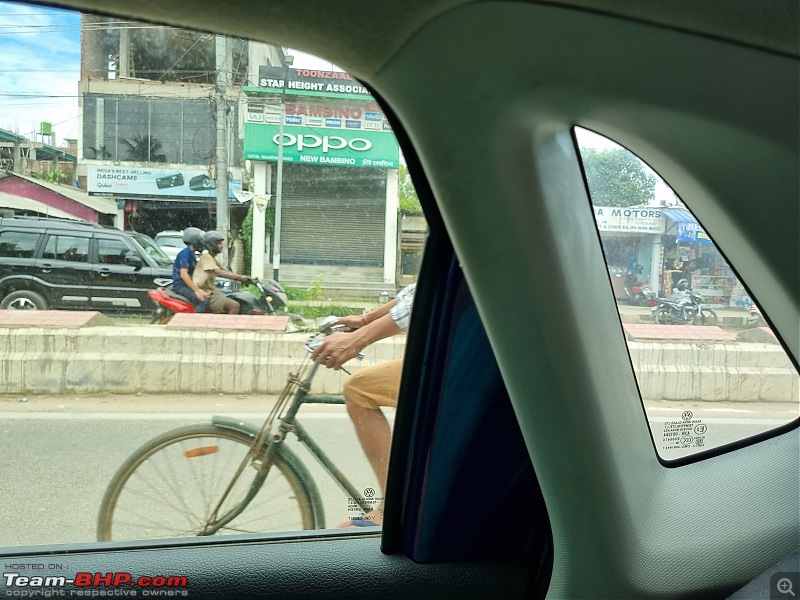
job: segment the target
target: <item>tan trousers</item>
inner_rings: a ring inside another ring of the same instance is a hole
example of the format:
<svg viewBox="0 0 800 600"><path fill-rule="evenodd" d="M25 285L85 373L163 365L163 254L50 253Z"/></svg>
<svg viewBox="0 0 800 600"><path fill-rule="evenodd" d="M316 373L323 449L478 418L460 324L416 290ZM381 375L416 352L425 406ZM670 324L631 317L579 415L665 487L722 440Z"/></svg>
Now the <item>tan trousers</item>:
<svg viewBox="0 0 800 600"><path fill-rule="evenodd" d="M402 369L402 359L395 359L376 365L364 368L354 373L344 384L344 393L345 397L366 408L373 409L383 406L396 407Z"/></svg>

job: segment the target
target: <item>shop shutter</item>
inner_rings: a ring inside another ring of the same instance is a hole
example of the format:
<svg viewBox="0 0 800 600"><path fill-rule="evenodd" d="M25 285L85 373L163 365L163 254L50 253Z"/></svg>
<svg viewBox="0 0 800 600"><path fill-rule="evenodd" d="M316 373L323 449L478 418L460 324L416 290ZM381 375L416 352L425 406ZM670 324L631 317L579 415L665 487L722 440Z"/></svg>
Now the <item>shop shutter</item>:
<svg viewBox="0 0 800 600"><path fill-rule="evenodd" d="M281 262L304 264L333 264L367 266L383 266L385 207L374 200L332 198L327 199L300 197L283 198L281 237Z"/></svg>
<svg viewBox="0 0 800 600"><path fill-rule="evenodd" d="M362 266L383 266L385 226L385 174L382 170L344 167L325 167L305 165L286 165L283 185L281 240L281 261L286 263L305 264L332 264Z"/></svg>

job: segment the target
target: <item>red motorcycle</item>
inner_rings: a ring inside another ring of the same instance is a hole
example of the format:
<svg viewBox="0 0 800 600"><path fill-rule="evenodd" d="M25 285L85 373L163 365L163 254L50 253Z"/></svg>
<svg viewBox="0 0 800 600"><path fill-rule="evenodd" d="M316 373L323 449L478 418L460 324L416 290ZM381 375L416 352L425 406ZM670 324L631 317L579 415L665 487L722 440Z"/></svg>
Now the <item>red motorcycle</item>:
<svg viewBox="0 0 800 600"><path fill-rule="evenodd" d="M265 282L253 279L253 285L259 290L259 295L246 291L228 291L234 283L222 278L217 278L217 287L226 294L228 298L235 300L240 306L239 314L250 315L276 315L279 308L285 310L287 298L285 291L277 281L270 279ZM150 323L155 324L163 324L168 322L175 313L195 313L195 307L184 297L171 290L171 284L154 290L149 290L148 294L156 304L156 309ZM286 314L294 319L296 315Z"/></svg>
<svg viewBox="0 0 800 600"><path fill-rule="evenodd" d="M627 297L627 303L640 306L654 306L656 303L655 295L647 283L638 283L638 276L643 273L643 267L638 264L634 272L629 272L625 275L624 282L624 287Z"/></svg>

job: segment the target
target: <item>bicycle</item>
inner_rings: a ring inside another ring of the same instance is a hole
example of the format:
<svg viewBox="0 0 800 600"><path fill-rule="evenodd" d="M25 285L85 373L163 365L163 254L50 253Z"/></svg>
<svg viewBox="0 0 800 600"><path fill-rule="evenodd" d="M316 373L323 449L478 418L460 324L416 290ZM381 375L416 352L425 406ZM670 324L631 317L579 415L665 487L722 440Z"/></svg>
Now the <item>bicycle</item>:
<svg viewBox="0 0 800 600"><path fill-rule="evenodd" d="M165 433L144 444L127 459L112 478L101 503L96 536L102 541L240 533L253 533L321 529L325 527L323 504L317 486L305 465L284 442L290 432L319 460L326 472L352 500L350 505L365 513L374 508L373 499L363 497L297 420L297 413L304 404L345 404L342 395L309 394L311 383L320 365L310 360L310 355L305 357L296 373L291 373L275 405L260 428L231 417L215 416L210 423L185 426ZM327 317L320 322L318 330L304 345L309 352L325 336L344 327L335 325L336 317Z"/></svg>

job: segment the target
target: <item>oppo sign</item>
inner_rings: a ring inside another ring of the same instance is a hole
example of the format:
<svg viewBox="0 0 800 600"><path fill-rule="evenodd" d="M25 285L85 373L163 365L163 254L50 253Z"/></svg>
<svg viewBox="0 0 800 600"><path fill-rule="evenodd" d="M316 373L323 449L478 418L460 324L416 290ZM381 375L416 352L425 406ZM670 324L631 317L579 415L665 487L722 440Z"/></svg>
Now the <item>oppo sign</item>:
<svg viewBox="0 0 800 600"><path fill-rule="evenodd" d="M295 147L300 152L307 148L321 148L322 152L326 153L330 150L341 150L347 148L359 152L364 152L370 150L373 144L369 140L362 138L355 138L348 140L339 136L322 136L311 134L303 134L295 135L287 133L273 135L272 141L277 145Z"/></svg>

